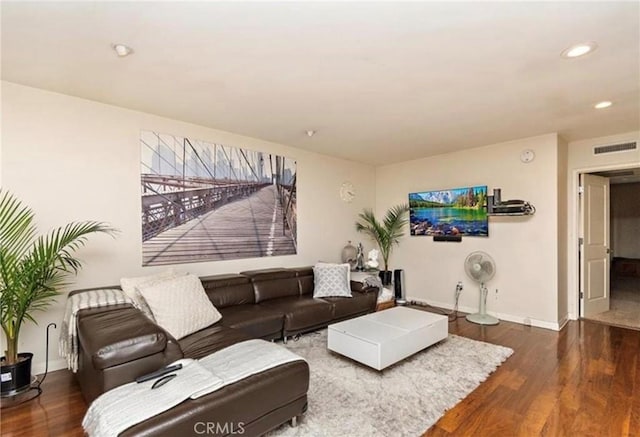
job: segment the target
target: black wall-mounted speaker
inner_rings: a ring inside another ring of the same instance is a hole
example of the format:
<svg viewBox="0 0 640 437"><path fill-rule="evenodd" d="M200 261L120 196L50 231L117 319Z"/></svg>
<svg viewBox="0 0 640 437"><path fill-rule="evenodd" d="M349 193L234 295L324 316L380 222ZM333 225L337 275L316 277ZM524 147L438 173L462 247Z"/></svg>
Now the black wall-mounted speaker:
<svg viewBox="0 0 640 437"><path fill-rule="evenodd" d="M404 301L406 297L405 298L404 279L404 271L401 269L397 269L393 271L393 275L394 291L396 301Z"/></svg>
<svg viewBox="0 0 640 437"><path fill-rule="evenodd" d="M459 235L434 235L433 237L433 241L440 242L461 242L463 236Z"/></svg>

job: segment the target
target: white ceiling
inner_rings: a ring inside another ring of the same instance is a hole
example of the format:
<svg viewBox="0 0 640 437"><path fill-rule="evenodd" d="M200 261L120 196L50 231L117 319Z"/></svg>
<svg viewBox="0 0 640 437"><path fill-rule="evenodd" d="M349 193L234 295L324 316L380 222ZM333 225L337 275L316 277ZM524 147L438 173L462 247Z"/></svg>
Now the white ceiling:
<svg viewBox="0 0 640 437"><path fill-rule="evenodd" d="M173 118L371 164L389 163L556 131L569 141L640 129L640 2L440 3L358 3L124 2L2 2L2 79ZM565 60L558 55L573 43L595 40L600 48L584 58ZM119 59L109 46L116 41L134 47L135 55ZM604 110L593 110L593 103L612 99L614 106ZM305 130L318 130L310 139Z"/></svg>

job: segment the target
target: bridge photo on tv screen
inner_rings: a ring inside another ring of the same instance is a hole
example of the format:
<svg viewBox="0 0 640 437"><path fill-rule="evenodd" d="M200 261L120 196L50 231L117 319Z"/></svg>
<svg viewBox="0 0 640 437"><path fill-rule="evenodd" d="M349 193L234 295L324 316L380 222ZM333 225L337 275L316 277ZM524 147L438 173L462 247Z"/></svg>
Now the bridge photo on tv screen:
<svg viewBox="0 0 640 437"><path fill-rule="evenodd" d="M469 236L488 236L487 195L487 186L476 186L444 190L409 193L410 215L410 234L417 236L423 235L428 236L452 235Z"/></svg>
<svg viewBox="0 0 640 437"><path fill-rule="evenodd" d="M286 157L149 131L141 131L142 265L161 265L296 254L296 162Z"/></svg>

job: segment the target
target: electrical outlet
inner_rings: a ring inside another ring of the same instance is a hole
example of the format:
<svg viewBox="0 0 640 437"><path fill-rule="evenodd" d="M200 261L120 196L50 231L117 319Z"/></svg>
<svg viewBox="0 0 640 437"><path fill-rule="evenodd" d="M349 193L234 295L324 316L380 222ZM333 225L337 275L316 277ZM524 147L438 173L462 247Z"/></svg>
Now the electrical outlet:
<svg viewBox="0 0 640 437"><path fill-rule="evenodd" d="M460 281L459 280L456 286L456 289L455 292L457 298L463 290L463 283Z"/></svg>

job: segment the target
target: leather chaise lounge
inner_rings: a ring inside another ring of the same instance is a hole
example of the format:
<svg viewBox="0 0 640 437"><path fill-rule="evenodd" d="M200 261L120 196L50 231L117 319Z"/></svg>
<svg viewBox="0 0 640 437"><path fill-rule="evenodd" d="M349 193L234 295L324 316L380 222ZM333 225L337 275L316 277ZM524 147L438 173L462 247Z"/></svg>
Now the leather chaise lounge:
<svg viewBox="0 0 640 437"><path fill-rule="evenodd" d="M137 377L154 371L180 358L201 358L230 345L253 338L269 340L282 339L324 327L332 323L375 311L377 288L363 289L361 283L351 282L352 297L313 299L314 280L312 267L257 270L200 278L210 300L222 315L220 322L178 340L131 306L124 305L79 311L78 318L79 366L77 377L84 397L88 403L107 390L132 381ZM307 362L296 361L257 374L196 400L189 400L165 412L126 430L121 436L160 435L194 435L195 423L230 424L230 427L217 427L206 435L230 435L240 423L245 436L260 435L306 412L309 371Z"/></svg>

